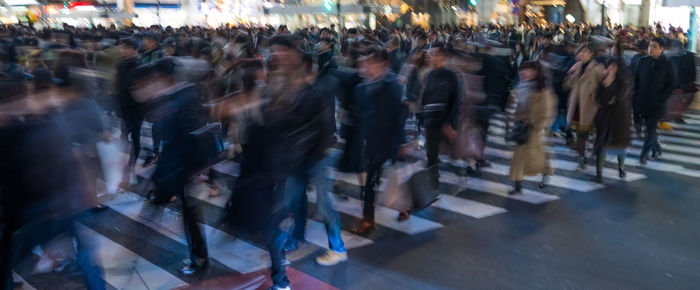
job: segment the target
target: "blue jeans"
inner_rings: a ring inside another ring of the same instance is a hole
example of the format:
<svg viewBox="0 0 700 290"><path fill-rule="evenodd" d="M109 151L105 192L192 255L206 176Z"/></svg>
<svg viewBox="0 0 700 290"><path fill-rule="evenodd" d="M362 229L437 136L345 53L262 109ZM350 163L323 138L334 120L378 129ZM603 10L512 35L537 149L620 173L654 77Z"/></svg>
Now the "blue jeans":
<svg viewBox="0 0 700 290"><path fill-rule="evenodd" d="M333 197L330 195L333 187L333 181L329 176L330 172L339 159L340 152L334 151L318 161L314 162L308 162L297 172L287 177L285 185L285 199L289 209L294 215L294 229L292 235L297 240L304 240L305 227L308 214L308 202L306 192L307 187L310 183L316 188L317 194L317 204L318 210L324 220L329 242L329 248L334 251L343 253L346 252L341 236L340 223L339 216L333 207Z"/></svg>

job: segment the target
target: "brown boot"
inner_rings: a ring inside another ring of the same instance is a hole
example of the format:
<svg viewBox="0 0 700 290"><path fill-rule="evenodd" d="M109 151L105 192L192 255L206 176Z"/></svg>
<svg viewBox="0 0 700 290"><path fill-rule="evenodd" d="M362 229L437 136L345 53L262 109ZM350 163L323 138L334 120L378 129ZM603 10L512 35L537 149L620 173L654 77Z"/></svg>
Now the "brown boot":
<svg viewBox="0 0 700 290"><path fill-rule="evenodd" d="M357 226L354 231L356 234L365 235L376 228L375 222L363 219L360 222Z"/></svg>

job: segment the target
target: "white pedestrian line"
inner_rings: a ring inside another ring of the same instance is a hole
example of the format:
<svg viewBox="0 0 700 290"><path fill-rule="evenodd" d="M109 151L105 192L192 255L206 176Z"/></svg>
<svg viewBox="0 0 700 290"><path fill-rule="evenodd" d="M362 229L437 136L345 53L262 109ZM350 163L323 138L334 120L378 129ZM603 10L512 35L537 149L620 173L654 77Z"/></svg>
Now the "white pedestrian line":
<svg viewBox="0 0 700 290"><path fill-rule="evenodd" d="M669 143L661 142L662 151L664 152L669 151L683 153L698 155L700 155L700 149L699 147L695 147L671 144ZM632 140L632 145L639 148L642 148L644 142L640 140Z"/></svg>
<svg viewBox="0 0 700 290"><path fill-rule="evenodd" d="M112 286L118 289L132 289L136 290L145 289L172 289L188 285L188 284L161 268L106 237L88 228L83 225L79 224L78 229L84 232L91 237L90 243L93 243L94 248L103 269L103 279Z"/></svg>
<svg viewBox="0 0 700 290"><path fill-rule="evenodd" d="M307 221L305 239L309 242L322 248L329 249L328 235L324 224L310 219ZM351 249L369 245L374 243L372 240L356 235L346 231L341 230L341 237L343 242L346 249Z"/></svg>
<svg viewBox="0 0 700 290"><path fill-rule="evenodd" d="M684 117L700 120L700 114L693 113L687 112L685 112L684 115Z"/></svg>
<svg viewBox="0 0 700 290"><path fill-rule="evenodd" d="M558 196L547 194L532 190L527 189L523 189L521 194L508 195L508 193L512 188L512 186L472 177L464 178L459 176L454 173L445 171L440 171L440 182L456 185L464 189L470 189L478 191L497 195L521 201L532 204L540 204L560 199Z"/></svg>
<svg viewBox="0 0 700 290"><path fill-rule="evenodd" d="M308 218L305 238L310 242L320 247L328 249L329 246L326 232L324 224ZM223 209L230 196L231 195L224 195L213 197L209 197L206 189L203 186L189 191L190 196ZM344 242L346 249L359 248L373 243L373 241L342 230L341 231L341 236Z"/></svg>
<svg viewBox="0 0 700 290"><path fill-rule="evenodd" d="M458 197L452 196L442 200L442 197L447 197L443 194L439 200L431 205L444 210L445 210L472 217L478 219L506 212L505 209ZM336 180L341 180L359 187L359 182L356 177L356 174L351 174L334 172ZM379 192L383 192L388 180L387 178L381 178L381 183L377 188Z"/></svg>
<svg viewBox="0 0 700 290"><path fill-rule="evenodd" d="M559 159L555 159L549 160L555 169L570 171L577 171L578 163ZM485 154L505 159L510 159L513 153L512 151L499 149L490 147L485 147ZM603 167L603 177L611 179L619 179L619 173L616 168ZM643 174L627 171L627 177L622 181L631 182L647 178L647 176ZM595 168L592 166L587 166L584 173L590 176L596 176Z"/></svg>
<svg viewBox="0 0 700 290"><path fill-rule="evenodd" d="M575 191L584 192L588 192L600 189L606 187L599 183L592 182L556 175L551 176L550 179L549 185ZM480 170L487 172L503 176L509 176L509 166L504 165L496 163L492 163L492 167L483 168ZM542 179L540 176L527 176L523 178L526 180L538 182Z"/></svg>
<svg viewBox="0 0 700 290"><path fill-rule="evenodd" d="M445 210L457 213L479 219L499 214L506 213L506 209L486 204L463 198L447 194L442 194L440 197L432 206Z"/></svg>
<svg viewBox="0 0 700 290"><path fill-rule="evenodd" d="M665 152L661 158L672 161L695 165L700 165L700 157L689 156L667 152ZM627 148L626 152L628 156L628 159L639 158L641 151L640 149L632 148ZM576 156L576 153L572 151L568 148L559 146L555 146L557 153L562 153L574 157ZM547 141L551 142L556 144L565 145L565 140L558 138L553 137L551 138L547 138ZM504 145L509 145L501 138L495 137L497 138L491 138L488 140L497 144ZM494 127L492 131L495 135L501 136L506 133L502 128ZM592 145L587 143L587 149L590 149Z"/></svg>
<svg viewBox="0 0 700 290"><path fill-rule="evenodd" d="M257 271L268 267L270 263L268 252L208 225L199 224L204 231L206 241L210 256L231 269L244 274ZM135 221L145 225L170 238L182 244L187 245L186 238L181 214L168 209L149 205L137 195L132 193L125 193L118 196L106 205ZM119 287L117 289L129 289Z"/></svg>
<svg viewBox="0 0 700 290"><path fill-rule="evenodd" d="M700 147L700 140L698 140L681 137L665 135L664 133L669 131L663 131L659 130L658 132L660 133L658 137L660 141L665 142L670 142L682 144L692 146L690 148L695 148ZM489 129L491 133L504 132L505 125L504 121L496 118L492 118L491 121L492 126ZM643 143L633 142L633 145L636 146L641 147Z"/></svg>
<svg viewBox="0 0 700 290"><path fill-rule="evenodd" d="M395 210L381 206L375 206L375 222L380 225L408 234L412 235L444 227L443 225L417 216L412 216L407 220L399 222L397 219L399 212ZM361 201L351 197L346 200L335 202L336 209L340 212L359 218L363 218L362 209L362 201ZM316 202L316 192L309 192L309 201Z"/></svg>

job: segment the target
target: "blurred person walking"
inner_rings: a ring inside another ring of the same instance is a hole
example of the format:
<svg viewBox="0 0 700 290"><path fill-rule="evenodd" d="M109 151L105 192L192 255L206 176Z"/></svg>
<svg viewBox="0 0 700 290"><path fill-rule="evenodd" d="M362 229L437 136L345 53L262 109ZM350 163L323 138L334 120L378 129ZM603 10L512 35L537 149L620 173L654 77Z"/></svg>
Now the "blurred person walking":
<svg viewBox="0 0 700 290"><path fill-rule="evenodd" d="M454 72L446 67L447 61L447 52L444 46L441 42L435 42L428 51L427 56L428 62L432 70L428 74L426 78L420 101L422 105L422 113L424 117L424 121L426 141L426 152L428 161L427 166L432 169L433 185L436 190L439 183L439 172L438 168L440 144L450 138L444 134L454 137L456 133L455 131L458 126L461 90L458 75Z"/></svg>
<svg viewBox="0 0 700 290"><path fill-rule="evenodd" d="M596 156L596 174L595 181L602 184L603 167L605 160L606 153L617 154L619 178L623 179L627 176L624 169L625 151L631 140L631 100L630 96L631 86L631 80L622 68L623 60L616 58L611 58L605 63L606 68L604 77L602 81L598 86L596 94L597 102L599 106L594 122L596 130L596 137L594 145L594 152Z"/></svg>
<svg viewBox="0 0 700 290"><path fill-rule="evenodd" d="M604 70L604 66L593 59L595 50L592 46L587 44L579 48L576 57L577 61L569 70L564 80L564 87L570 89L570 91L567 114L567 122L576 132L576 140L574 144L574 148L578 153L579 156L578 167L579 172L585 170L587 161L585 153L586 144L593 127L593 122L598 106L595 95L598 83L602 80Z"/></svg>
<svg viewBox="0 0 700 290"><path fill-rule="evenodd" d="M543 188L547 185L549 176L554 174L548 155L544 150L544 131L551 123L556 107L556 98L551 90L547 85L544 69L538 61L528 61L522 63L520 69L520 81L515 90L515 98L517 106L515 114L515 128L526 126L530 128L522 132L526 135L524 143L516 145L510 164L509 178L514 182L515 186L508 194L522 194L522 180L527 176L542 174L542 179L538 187Z"/></svg>
<svg viewBox="0 0 700 290"><path fill-rule="evenodd" d="M126 139L130 137L131 141L131 149L127 166L124 170L124 179L122 182L122 187L128 186L131 182L132 174L139 156L141 146L140 141L141 128L144 118L141 106L132 96L131 86L133 81L133 72L140 64L138 52L138 44L132 39L123 39L121 45L121 53L122 57L117 66L117 79L116 83L117 97L120 108L120 113L123 123L122 137Z"/></svg>
<svg viewBox="0 0 700 290"><path fill-rule="evenodd" d="M387 51L379 46L371 46L360 59L360 72L364 80L355 90L357 100L359 104L360 122L366 133L364 137L365 149L365 158L367 166L367 179L364 187L363 198L363 218L354 231L360 234L366 234L375 228L375 202L376 196L375 187L380 184L383 164L390 160L394 161L398 156L400 147L404 140L404 121L401 101L402 91L397 75L389 70L390 57Z"/></svg>
<svg viewBox="0 0 700 290"><path fill-rule="evenodd" d="M665 41L660 38L655 38L651 40L648 49L648 56L641 58L634 72L634 87L633 92L634 110L638 117L644 124L646 130L644 144L640 156L640 164L645 165L649 157L651 151L651 157L655 159L661 156L661 149L657 139L657 130L659 121L666 115L666 103L673 90L676 86L676 78L673 63L663 54Z"/></svg>
<svg viewBox="0 0 700 290"><path fill-rule="evenodd" d="M208 119L208 113L202 105L198 88L193 84L176 82L174 78L174 63L169 59L163 59L152 65L139 66L133 73L132 94L138 102L146 104L149 108L148 113L164 125L163 138L164 142L162 155L151 178L155 185L155 196L151 203L155 205L166 205L174 195L180 200L187 242L190 252L189 263L178 270L184 275L192 275L208 266L208 253L204 234L197 222L198 211L186 193L185 187L196 172L202 169L197 166L202 161L193 159L198 151L191 133L205 125Z"/></svg>

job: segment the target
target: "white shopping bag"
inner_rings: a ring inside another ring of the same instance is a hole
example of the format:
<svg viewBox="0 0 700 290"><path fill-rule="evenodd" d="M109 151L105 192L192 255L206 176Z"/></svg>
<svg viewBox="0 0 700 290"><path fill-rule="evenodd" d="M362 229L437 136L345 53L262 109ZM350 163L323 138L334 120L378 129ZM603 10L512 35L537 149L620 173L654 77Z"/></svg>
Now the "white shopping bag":
<svg viewBox="0 0 700 290"><path fill-rule="evenodd" d="M102 167L104 172L106 192L111 194L116 193L122 180L124 172L124 169L127 163L128 155L123 152L124 148L124 144L119 140L114 141L100 141L96 143L97 150L100 158Z"/></svg>
<svg viewBox="0 0 700 290"><path fill-rule="evenodd" d="M422 161L418 161L414 163L396 163L391 169L390 175L383 192L378 195L377 200L377 204L400 211L412 208L412 197L406 182L413 176L413 174L424 169L424 165Z"/></svg>

